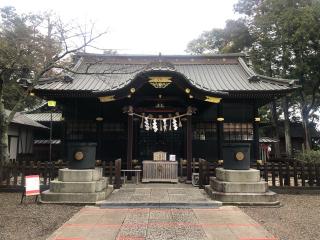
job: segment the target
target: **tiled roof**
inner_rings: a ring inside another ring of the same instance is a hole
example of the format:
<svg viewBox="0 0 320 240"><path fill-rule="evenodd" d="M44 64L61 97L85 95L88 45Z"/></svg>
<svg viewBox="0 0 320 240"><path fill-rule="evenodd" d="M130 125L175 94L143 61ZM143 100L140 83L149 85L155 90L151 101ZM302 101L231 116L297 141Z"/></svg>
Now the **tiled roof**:
<svg viewBox="0 0 320 240"><path fill-rule="evenodd" d="M259 140L260 143L274 143L279 142L279 140L267 137L260 137Z"/></svg>
<svg viewBox="0 0 320 240"><path fill-rule="evenodd" d="M16 112L14 116L12 122L13 123L23 125L35 127L40 128L47 128L47 127L31 119L24 114L19 112ZM9 110L5 110L5 111L8 117L10 113L10 111Z"/></svg>
<svg viewBox="0 0 320 240"><path fill-rule="evenodd" d="M181 75L197 88L211 92L222 91L232 92L251 91L286 91L292 89L294 81L270 78L255 74L245 63L241 55L230 54L226 55L200 56L134 56L112 55L82 54L77 56L78 61L75 67L75 73L70 74L71 79L45 79L36 86L36 90L80 91L105 92L117 90L122 88L127 85L141 73L146 74L153 72L167 72L176 73Z"/></svg>
<svg viewBox="0 0 320 240"><path fill-rule="evenodd" d="M45 145L50 144L50 140L46 139L41 139L39 140L34 140L34 144L40 145L44 144ZM61 140L59 139L53 139L52 141L51 139L51 144L52 144L56 145L61 144Z"/></svg>
<svg viewBox="0 0 320 240"><path fill-rule="evenodd" d="M35 121L40 122L50 122L51 120L51 113L34 113L30 114L26 114L27 117ZM58 122L62 120L62 113L52 113L52 121L54 122Z"/></svg>

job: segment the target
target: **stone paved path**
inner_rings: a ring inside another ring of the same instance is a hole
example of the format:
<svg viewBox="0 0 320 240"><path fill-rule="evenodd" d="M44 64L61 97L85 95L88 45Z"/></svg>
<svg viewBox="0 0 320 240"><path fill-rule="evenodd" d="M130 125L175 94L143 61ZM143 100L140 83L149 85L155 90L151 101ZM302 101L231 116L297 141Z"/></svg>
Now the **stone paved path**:
<svg viewBox="0 0 320 240"><path fill-rule="evenodd" d="M199 209L155 208L126 209L122 208L102 209L97 207L85 207L67 222L52 235L48 240L150 240L233 240L277 240L271 235L259 224L249 217L238 208L226 206L224 207L206 209L202 208Z"/></svg>
<svg viewBox="0 0 320 240"><path fill-rule="evenodd" d="M213 207L205 208L207 203L211 204L210 200L203 191L189 185L175 184L152 184L152 186L148 184L132 185L128 184L121 189L112 193L108 199L102 203L100 207L85 207L76 214L50 237L49 240L212 240L274 240L278 239L268 233L263 227L248 216L237 207L227 206ZM135 207L135 204L141 204L142 203L159 203L159 209L153 204L151 208L147 205L142 208ZM166 207L160 203L181 203L175 207ZM108 203L123 203L118 206L108 206ZM198 202L200 207L193 208L191 207L194 202ZM133 204L128 208L123 204Z"/></svg>

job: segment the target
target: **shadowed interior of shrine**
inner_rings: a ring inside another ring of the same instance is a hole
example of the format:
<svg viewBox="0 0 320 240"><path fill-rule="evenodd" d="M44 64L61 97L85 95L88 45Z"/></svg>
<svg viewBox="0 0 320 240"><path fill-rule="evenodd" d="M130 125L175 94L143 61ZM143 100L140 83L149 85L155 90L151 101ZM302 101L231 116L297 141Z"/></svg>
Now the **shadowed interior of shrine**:
<svg viewBox="0 0 320 240"><path fill-rule="evenodd" d="M238 100L235 107L233 101L226 101L222 104L209 103L196 99L190 99L189 95L184 92L173 83L163 89L157 89L147 83L129 99L122 99L112 102L102 103L97 99L71 99L61 100L64 106L65 126L65 141L97 142L96 158L103 160L113 160L117 158L127 159L128 115L126 108L130 105L134 113L144 117L168 118L182 115L187 113L188 107L192 107L191 125L192 133L192 154L194 158L202 158L212 161L219 159L219 152L218 135L219 125L224 124L224 141L253 143L253 129L252 125L253 111L252 103ZM132 158L140 161L152 158L152 152L161 151L176 155L177 159L186 159L187 151L187 115L177 118L178 127L175 131L170 120L166 122L166 130L162 124L156 132L152 129L146 130L144 118L133 115L132 124ZM218 116L219 110L227 121L222 122L217 120Z"/></svg>

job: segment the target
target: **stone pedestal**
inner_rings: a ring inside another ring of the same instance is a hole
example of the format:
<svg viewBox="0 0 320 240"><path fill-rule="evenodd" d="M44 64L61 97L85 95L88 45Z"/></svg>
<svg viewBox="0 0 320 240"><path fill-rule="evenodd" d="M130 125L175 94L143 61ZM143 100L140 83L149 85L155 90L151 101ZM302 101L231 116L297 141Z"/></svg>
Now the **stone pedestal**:
<svg viewBox="0 0 320 240"><path fill-rule="evenodd" d="M50 186L50 190L45 191L41 193L41 202L48 203L80 203L91 204L106 199L107 194L112 192L112 186L108 187L107 178L102 177L102 168L88 169L79 170L65 168L67 169L60 169L59 172L58 179L51 181Z"/></svg>
<svg viewBox="0 0 320 240"><path fill-rule="evenodd" d="M221 168L216 168L216 177L210 179L210 184L205 187L206 192L215 200L223 202L224 204L241 205L275 205L279 204L276 193L268 190L268 183L260 180L260 171L255 169L243 170L228 170Z"/></svg>

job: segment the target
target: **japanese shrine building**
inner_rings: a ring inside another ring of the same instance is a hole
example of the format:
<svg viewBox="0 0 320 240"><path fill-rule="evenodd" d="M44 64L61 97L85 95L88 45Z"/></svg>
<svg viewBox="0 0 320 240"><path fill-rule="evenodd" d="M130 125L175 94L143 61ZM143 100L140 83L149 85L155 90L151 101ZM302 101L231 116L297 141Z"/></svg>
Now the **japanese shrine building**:
<svg viewBox="0 0 320 240"><path fill-rule="evenodd" d="M254 73L246 64L244 54L234 54L199 56L187 56L111 55L78 53L74 58L75 64L72 73L60 78L44 79L35 87L34 92L39 96L49 100L56 100L58 106L62 108L64 123L64 142L97 142L96 158L107 161L122 158L128 168L132 168L132 158L140 161L152 158L152 152L161 151L176 155L177 159L183 158L190 162L192 158L203 158L209 161L214 161L222 159L222 144L230 142L241 142L250 143L251 161L259 160L259 151L258 128L260 119L258 113L258 108L277 98L283 97L297 88L294 81L266 77Z"/></svg>

